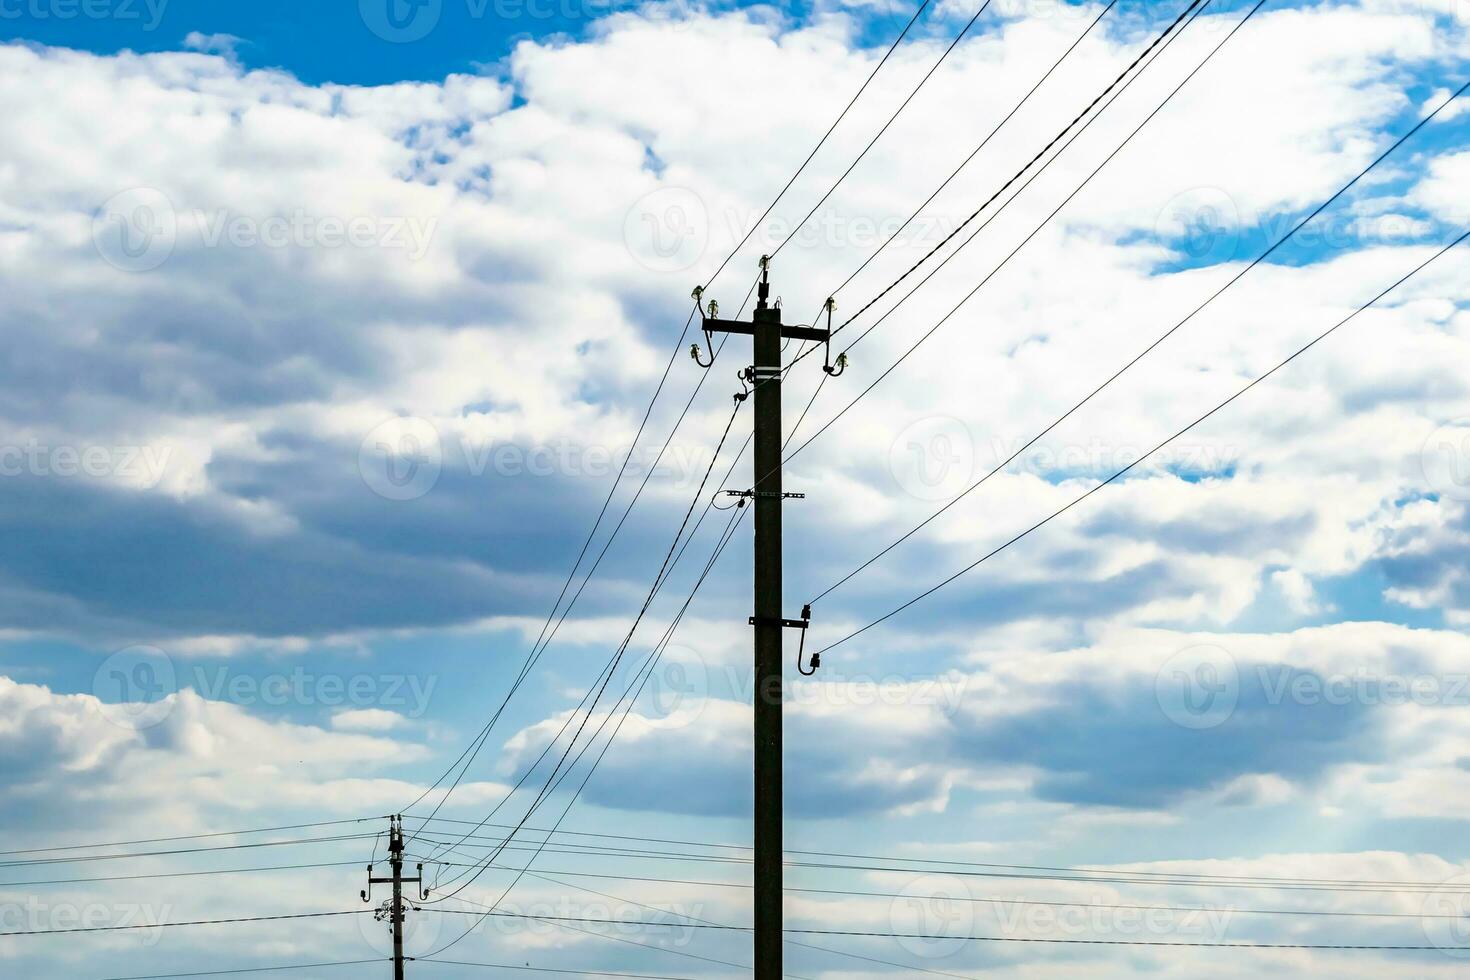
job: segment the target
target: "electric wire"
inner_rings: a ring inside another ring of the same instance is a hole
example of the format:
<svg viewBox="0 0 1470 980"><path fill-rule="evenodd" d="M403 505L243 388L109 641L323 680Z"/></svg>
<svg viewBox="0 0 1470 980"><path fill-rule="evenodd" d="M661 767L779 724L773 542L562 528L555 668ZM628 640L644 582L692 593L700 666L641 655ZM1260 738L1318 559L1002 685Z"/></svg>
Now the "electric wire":
<svg viewBox="0 0 1470 980"><path fill-rule="evenodd" d="M1395 151L1416 134L1466 90L1461 88L1404 134L1334 194L1315 209L1182 319L1176 323L1080 400L1069 408L1004 460L935 512L810 600L814 604L827 596L907 540L1005 468L1037 442L1059 426L1211 305L1222 295L1279 250L1303 228L1338 201Z"/></svg>
<svg viewBox="0 0 1470 980"><path fill-rule="evenodd" d="M848 641L898 614L959 578L1080 503L1104 487L1110 485L1150 458L1166 445L1190 431L1230 404L1355 318L1470 236L1468 231L1436 253L1430 258L1342 320L1194 421L1155 446L1137 460L1120 469L1106 480L1094 486L1042 520L1016 535L969 565L873 621L817 652L825 652Z"/></svg>
<svg viewBox="0 0 1470 980"><path fill-rule="evenodd" d="M794 227L791 233L777 245L770 255L772 259L796 236L817 211L846 179L905 109L978 21L990 5L991 0L983 0L972 17L904 100L855 158L804 217Z"/></svg>
<svg viewBox="0 0 1470 980"><path fill-rule="evenodd" d="M85 850L106 847L118 847L160 843L169 843L182 841L265 833L274 833L293 830L361 823L377 820L387 819L387 815L370 817L352 818L230 831L214 831L175 836L121 841L48 846L0 851L0 857L15 855L53 852L69 850Z"/></svg>
<svg viewBox="0 0 1470 980"><path fill-rule="evenodd" d="M532 803L519 825L524 825L550 791L556 776L577 744L586 725L592 717L644 616L653 603L664 581L664 572L668 570L695 509L732 428L743 402L737 400L703 477L679 528L664 557L654 583L612 661L582 721L552 772L546 785Z"/></svg>
<svg viewBox="0 0 1470 980"><path fill-rule="evenodd" d="M539 650L533 648L533 654L528 660L527 665L512 686L501 705L478 738L479 744L470 755L470 761L465 764L465 768L459 778L463 777L479 752L488 739L491 729L523 682L543 654L567 618L608 552L649 482L659 463L668 449L688 414L709 375L707 370L701 374L683 409L672 427L668 436L653 463L648 469L633 496L588 571L586 576L561 614L550 634L540 646ZM491 811L489 816L493 817L520 787L519 782L511 793L502 798ZM753 281L740 308L741 312L754 293L759 276ZM724 345L723 338L721 344L712 352L711 367L717 362ZM688 322L675 350L675 358L682 348L683 339L687 334ZM665 369L665 379L673 362L672 356L669 364ZM444 801L440 800L440 805L435 807L434 814L437 814ZM695 312L699 312L698 305L689 318L691 323ZM522 777L522 782L529 777L531 770ZM555 616L556 611L554 608L551 615Z"/></svg>
<svg viewBox="0 0 1470 980"><path fill-rule="evenodd" d="M247 968L221 969L193 972L162 974L136 975L124 977L111 977L104 980L177 980L187 978L249 974L331 968L390 962L382 958L307 963Z"/></svg>
<svg viewBox="0 0 1470 980"><path fill-rule="evenodd" d="M926 933L823 929L783 928L784 934L858 938L874 938L997 943L1202 948L1232 948L1343 951L1442 951L1443 946L1410 944L1331 944L1218 941L1204 942L996 936L963 936ZM603 919L573 916L550 916L498 911L482 913L487 916L616 926L667 927L670 923L624 919ZM754 931L752 926L717 925L699 922L679 923L681 928L745 933ZM446 909L434 909L439 914L475 915L480 913Z"/></svg>
<svg viewBox="0 0 1470 980"><path fill-rule="evenodd" d="M853 322L911 275L956 236L1038 162L1119 85L1161 44L1167 40L1193 13L1210 0L1191 0L1190 4L1178 16L1122 73L1019 171L1012 177L986 201L900 276L877 294L837 328L837 332Z"/></svg>
<svg viewBox="0 0 1470 980"><path fill-rule="evenodd" d="M895 51L932 0L923 0L880 60L805 159L755 222L707 280L707 285L712 284L725 267L744 246L815 156Z"/></svg>
<svg viewBox="0 0 1470 980"><path fill-rule="evenodd" d="M478 736L440 777L406 808L405 812L417 805L464 761L464 768L434 808L431 815L436 815L461 782L479 749L529 671L534 665L535 655L583 560L600 527L619 486L671 372L674 363L680 355L694 317L699 311L696 305L691 310L634 436L628 453L623 460L593 524L586 537L536 640L531 646L519 675L500 706Z"/></svg>
<svg viewBox="0 0 1470 980"><path fill-rule="evenodd" d="M1018 245L952 308L931 327L893 363L801 445L784 457L788 461L803 451L888 377L909 357L926 342L1007 265L1073 200L1082 192L1183 89L1254 16L1268 0L1259 0L1245 16L1129 135ZM861 334L849 349L868 335L978 235L996 215L992 215L958 248L943 260L912 290ZM1016 199L1047 168L1043 167L1034 174L1001 209ZM1132 78L1103 109L1109 107L1132 84ZM1159 53L1166 49L1179 34L1175 34ZM1099 117L1094 116L1078 135ZM1057 156L1072 144L1070 139ZM1199 15L1206 8L1200 7L1195 16Z"/></svg>
<svg viewBox="0 0 1470 980"><path fill-rule="evenodd" d="M173 922L162 922L150 924L68 927L68 928L0 932L0 938L10 938L144 930L155 929L193 927L311 919L357 915L373 911L372 909L356 909L343 911L287 914Z"/></svg>
<svg viewBox="0 0 1470 980"><path fill-rule="evenodd" d="M1010 111L975 147L969 154L911 214L894 233L890 234L836 289L829 291L828 296L835 296L845 288L899 237L902 233L943 190L954 180L1029 101L1102 21L1117 6L1118 0L1109 0L1095 19L1090 22L1084 31L1063 53Z"/></svg>
<svg viewBox="0 0 1470 980"><path fill-rule="evenodd" d="M691 590L688 598L684 601L683 605L661 641L662 646L666 647L683 616L688 609L699 589L725 548L733 537L734 530L743 516L745 508L740 508L732 516L718 546L705 566L703 571ZM576 793L572 794L566 806L563 810L552 831L555 831L565 819L571 808L602 760L606 754L631 709L631 707L651 673L654 656L650 655L650 666L632 697L628 699L628 705L612 734L604 745L600 753L588 770ZM454 940L448 944L435 951L435 955L443 952L468 936L479 923L475 924ZM544 840L528 860L526 865L527 869L547 847ZM505 898L521 879L518 875L502 893L496 905ZM579 755L578 759L594 744L597 736L595 733ZM599 731L604 727L613 714L609 713L608 719L604 719L603 725L599 727ZM567 773L571 772L577 763L573 762L573 767L567 769ZM709 510L707 505L705 514ZM550 840L550 833L546 840ZM655 650L660 649L656 645ZM527 815L529 819L530 810Z"/></svg>

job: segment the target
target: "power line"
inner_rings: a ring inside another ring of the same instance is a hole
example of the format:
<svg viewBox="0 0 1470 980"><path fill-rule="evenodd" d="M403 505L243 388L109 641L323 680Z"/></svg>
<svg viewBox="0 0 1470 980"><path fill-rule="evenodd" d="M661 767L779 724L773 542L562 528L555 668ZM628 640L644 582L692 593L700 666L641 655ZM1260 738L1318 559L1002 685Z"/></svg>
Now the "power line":
<svg viewBox="0 0 1470 980"><path fill-rule="evenodd" d="M880 292L834 330L834 334L857 319L932 257L1038 162L1120 84L1162 43L1168 38L1199 8L1210 0L1191 0L1189 6L1105 89L1023 167L986 201L898 278Z"/></svg>
<svg viewBox="0 0 1470 980"><path fill-rule="evenodd" d="M361 867L362 861L341 861L334 862L207 870L201 871L164 873L27 881L0 882L0 888L93 883L198 877L293 870L321 869L339 867Z"/></svg>
<svg viewBox="0 0 1470 980"><path fill-rule="evenodd" d="M372 839L378 835L372 834L356 834L324 837L236 844L219 846L156 851L39 859L20 861L0 862L0 868L45 866L49 865L164 856L250 849L280 846L293 846L316 843L326 843Z"/></svg>
<svg viewBox="0 0 1470 980"><path fill-rule="evenodd" d="M234 975L330 968L389 962L381 958L342 961L332 961L248 968L242 968L166 974L136 975L125 977L111 977L104 980L175 980L185 978Z"/></svg>
<svg viewBox="0 0 1470 980"><path fill-rule="evenodd" d="M1202 423L1339 329L1470 236L1470 232L1466 232L1339 322L1194 421L1161 442L1139 458L1048 516L959 571L880 617L819 651L824 652L844 643L901 612L959 578L1080 503L1102 488L1111 484L1154 455L1165 446ZM1467 83L1456 95L1470 87Z"/></svg>
<svg viewBox="0 0 1470 980"><path fill-rule="evenodd" d="M587 709L586 714L548 780L547 785L532 803L517 826L517 830L524 825L550 791L554 779L575 746L624 656L638 627L660 590L685 531L732 428L743 402L737 399L729 419L682 522L662 561L659 571L632 625L610 664L595 697ZM513 830L507 839L513 838L517 831ZM470 877L471 883L479 875Z"/></svg>
<svg viewBox="0 0 1470 980"><path fill-rule="evenodd" d="M1301 884L1329 884L1351 886L1436 886L1434 882L1386 879L1347 879L1306 876L1225 875L1178 871L1155 871L1102 868L1005 864L940 858L936 859L865 853L786 849L786 854L799 857L823 857L908 863L944 870L953 867L1066 873L1079 875L1096 874L1126 875L1146 883L1149 879L1160 878L1173 880L1186 879L1202 882L1235 882ZM731 843L555 830L527 826L520 831L563 836L576 836L649 843L748 851L751 846ZM668 883L749 888L744 884L709 882L684 882L663 878L627 878L623 876L592 875L591 877L607 877ZM744 857L733 856L727 858L710 855L692 855L663 852L665 856L701 858L706 857L725 862L744 862ZM826 890L833 894L902 897L883 893ZM569 850L564 853L589 853L617 856L620 849L606 850L606 844L603 852ZM636 856L657 853L644 849L625 849L620 852ZM471 837L471 839L501 842L507 837ZM790 889L800 891L825 891L817 889ZM556 871L568 876L574 872ZM512 825L492 825L508 828Z"/></svg>
<svg viewBox="0 0 1470 980"><path fill-rule="evenodd" d="M730 967L744 971L751 970L750 966L726 960L663 946L656 946L638 942L630 938L611 935L574 925L569 922L532 914L526 914L525 918L535 921L541 921L565 931L570 931L607 941L617 942L642 949L655 951L712 964ZM492 909L494 907L460 897L456 901L481 909ZM791 980L806 980L806 978L797 978L786 975ZM477 923L470 931L477 927Z"/></svg>
<svg viewBox="0 0 1470 980"><path fill-rule="evenodd" d="M708 561L698 579L694 584L688 597L685 601L658 645L656 645L648 660L649 666L636 690L631 685L620 700L627 698L627 705L617 725L584 777L576 793L572 795L562 813L558 819L552 833L557 829L570 811L571 807L588 782L607 752L625 720L634 702L651 673L653 665L662 649L666 647L698 591L733 536L734 530L745 513L743 508L736 511L730 519L718 545ZM527 869L546 848L552 834L548 833L546 840L541 842L527 862ZM472 928L448 944L435 951L440 954L460 941L474 929ZM520 880L519 874L501 894L500 901L504 899ZM578 761L592 745L597 737L596 732L592 738L578 755ZM608 719L604 720L598 731L605 727L613 714L609 712ZM710 509L708 504L700 519L701 524ZM573 768L567 768L567 774L571 772ZM632 697L626 697L632 691ZM616 705L612 711L616 712ZM574 760L573 767L577 764ZM529 810L526 817L530 816ZM735 464L732 461L732 469Z"/></svg>
<svg viewBox="0 0 1470 980"><path fill-rule="evenodd" d="M890 235L835 289L827 295L834 296L844 288L883 251L898 238L913 221L974 159L1021 109L1102 20L1116 6L1117 0L1110 0L1099 14L1010 111L904 222ZM783 454L794 438L832 374L825 371L782 445ZM797 355L784 369L783 377L801 360L816 348L815 344L809 347L804 343Z"/></svg>
<svg viewBox="0 0 1470 980"><path fill-rule="evenodd" d="M522 972L617 978L627 978L627 980L693 980L693 978L637 973L580 970L561 968L535 967L523 964L501 964L429 958L411 958L414 962L434 964L505 970L517 970Z"/></svg>
<svg viewBox="0 0 1470 980"><path fill-rule="evenodd" d="M310 919L358 915L374 911L371 909L358 909L353 910L330 912L301 913L219 919L145 924L65 928L58 929L0 932L0 938L12 938L87 933L98 933L170 928L194 927Z"/></svg>
<svg viewBox="0 0 1470 980"><path fill-rule="evenodd" d="M773 258L794 238L828 198L850 174L885 133L964 38L990 5L991 0L984 0L972 17L900 105L856 157L782 242L769 254Z"/></svg>
<svg viewBox="0 0 1470 980"><path fill-rule="evenodd" d="M849 930L788 928L783 930L786 934L858 938L909 939L931 941L962 941L994 943L1026 943L1147 947L1285 949L1306 950L1441 951L1442 947L1431 945L1267 943L1222 941L1214 942L1162 941L1064 938L942 935L937 934ZM623 919L604 919L570 916L547 916L496 911L483 914L493 917L522 918L600 925L667 928L672 923ZM680 928L735 932L751 932L753 927L722 925L699 922L678 923ZM458 910L433 909L440 914L474 915L479 913Z"/></svg>
<svg viewBox="0 0 1470 980"><path fill-rule="evenodd" d="M744 246L811 161L895 51L932 0L923 0L915 12L880 60L805 159L775 197L707 281L707 285L712 284L725 267Z"/></svg>
<svg viewBox="0 0 1470 980"><path fill-rule="evenodd" d="M969 154L913 212L898 229L886 238L837 288L829 292L828 296L835 296L848 285L891 244L899 237L902 233L943 190L953 181L1028 102L1043 85L1115 7L1119 0L1110 0L1098 15L1010 111L975 147Z"/></svg>
<svg viewBox="0 0 1470 980"><path fill-rule="evenodd" d="M134 840L51 846L0 851L0 856L51 852L140 845L253 834L281 832L291 830L360 823L386 818L378 815L374 817L355 818L229 831L216 831L185 835Z"/></svg>
<svg viewBox="0 0 1470 980"><path fill-rule="evenodd" d="M619 486L671 372L673 366L683 349L683 344L698 309L697 304L691 311L679 336L632 441L628 454L624 458L594 522L586 537L536 640L532 645L520 673L500 706L478 736L439 778L405 809L411 809L442 783L444 779L464 761L464 768L432 811L431 816L436 815L463 779L483 743L520 685L534 665L538 650L605 516Z"/></svg>
<svg viewBox="0 0 1470 980"><path fill-rule="evenodd" d="M531 670L539 660L571 612L625 524L664 455L670 446L692 407L708 376L708 371L700 376L683 409L671 428L668 436L653 463L648 469L634 494L589 569L587 574L558 619L549 636L546 635L546 627L543 625L542 634L545 638L544 644L539 636L537 645L533 645L532 653L522 671L507 693L501 705L478 737L478 743L470 754L469 762L465 763L464 769L455 782L456 787L486 742L494 725ZM687 334L688 327L698 309L698 304L692 311L664 373L663 379L666 380L674 360L681 351L684 338ZM742 310L754 292L759 276L752 283L742 304ZM493 807L489 816L493 816L514 792L514 790ZM717 360L723 347L723 340L720 347L712 352L711 365ZM436 815L448 797L447 793L445 798L439 802L431 815ZM576 569L581 563L580 555L577 564L572 570L571 577L575 576ZM547 622L556 616L557 610L554 606ZM609 501L617 486L616 481L609 495ZM522 779L522 783L530 775L529 771ZM626 469L627 459L625 459L622 469ZM519 790L521 782L514 788ZM648 410L652 411L652 401ZM619 471L619 480L623 471ZM661 379L660 388L664 385ZM648 418L645 414L645 425ZM424 799L422 794L418 800Z"/></svg>
<svg viewBox="0 0 1470 980"><path fill-rule="evenodd" d="M1109 377L996 466L942 507L823 591L812 600L813 604L825 597L883 557L948 510L1006 467L1037 442L1069 418L1178 331L1193 320L1223 294L1280 249L1303 228L1339 200L1380 164L1431 121L1463 92L1462 88L1400 137L1371 163L1257 257L1186 316L1171 327Z"/></svg>
<svg viewBox="0 0 1470 980"><path fill-rule="evenodd" d="M1255 15L1268 0L1259 0L1256 4L1161 103L1018 245L947 313L931 327L892 364L800 446L786 456L788 460L799 454L826 431L883 381L946 323L1012 260L1132 142L1136 137ZM850 345L849 350L869 334L975 238L997 215L992 215L953 252ZM1047 167L1042 167L995 213L997 214L1017 198ZM1054 162L1098 116L1094 116L1049 162ZM1106 111L1131 84L1131 80L1101 111ZM1168 43L1180 35L1175 34Z"/></svg>
<svg viewBox="0 0 1470 980"><path fill-rule="evenodd" d="M679 550L672 563L667 565L667 566L671 575L673 569L682 559L685 552L697 533L709 511L710 507L707 505L706 509L701 515L699 519L696 523L693 531L685 538L682 546L680 546ZM550 751L553 745L559 740L561 736L566 730L570 723L571 719L575 714L574 711L573 715L569 715L567 722L564 723L561 730L548 746L543 751L541 755L528 771L525 777L523 775L521 782L524 782L531 772L538 768L541 762ZM704 572L695 586L695 591L697 591L699 583L703 582L704 578L708 573L713 564L713 562L718 556L719 552L723 550L724 544L723 542L716 551L715 558L711 560L711 562L707 564ZM731 463L730 471L726 473L726 481L728 481L729 473L733 471L735 465L737 465L739 459L743 454L750 441L748 437L746 441L742 446L741 449ZM655 592L661 587L663 579L662 573L659 578L655 580L654 590ZM573 767L580 761L581 755L586 752L585 747L573 763ZM683 608L687 609L690 601L692 601L693 596L693 592L691 592L690 598L686 600ZM534 811L535 807L534 806L527 812L527 816L522 820L522 824L524 824L525 819L529 819L530 814ZM586 703L587 695L584 695L582 701L578 706L578 710L584 704ZM711 466L712 468L718 457L718 451L711 461ZM513 834L505 838L504 844L508 846L510 838L514 836ZM555 828L551 831L545 831L548 835L547 839L549 842L550 834L555 833ZM667 643L668 640L672 633L666 635L663 642ZM614 666L610 663L608 668L603 668L606 670L610 670ZM485 821L481 821L479 826L476 827L477 830L481 826L483 826ZM748 293L745 302L749 301L750 297ZM631 631L627 640L631 640ZM493 855L486 861L493 860ZM602 726L599 726L598 732L600 733ZM697 502L698 496L696 493L695 501ZM723 437L720 444L723 445ZM734 522L733 517L731 524L733 525ZM706 480L708 476L708 472L706 473ZM744 307L744 304L742 304L742 311ZM516 784L519 788L520 783ZM682 609L680 615L682 618ZM701 487L704 486L702 482ZM609 679L611 675L609 672ZM452 879L451 882L456 879ZM543 842L544 847L545 842Z"/></svg>
<svg viewBox="0 0 1470 980"><path fill-rule="evenodd" d="M1462 887L1449 882L1384 881L1317 879L1289 879L1264 877L1237 879L1180 873L1170 877L1152 877L1153 872L1107 872L1082 869L1062 869L1056 873L1028 872L1019 866L989 865L995 870L975 870L971 868L922 868L895 866L890 864L858 864L806 861L786 861L785 867L821 871L853 871L906 875L926 873L965 878L1081 883L1123 884L1150 887L1179 887L1332 892L1347 894L1428 894L1464 891ZM627 852L584 850L566 850L554 847L506 846L503 850L523 851L616 859L679 861L736 866L749 866L749 858L728 857L670 852ZM690 884L720 884L648 877L629 879ZM492 845L463 844L463 847L488 848ZM749 887L742 884L728 883L723 887ZM552 870L558 874L571 874L575 872ZM481 867L480 861L466 867ZM592 877L627 877L588 875Z"/></svg>

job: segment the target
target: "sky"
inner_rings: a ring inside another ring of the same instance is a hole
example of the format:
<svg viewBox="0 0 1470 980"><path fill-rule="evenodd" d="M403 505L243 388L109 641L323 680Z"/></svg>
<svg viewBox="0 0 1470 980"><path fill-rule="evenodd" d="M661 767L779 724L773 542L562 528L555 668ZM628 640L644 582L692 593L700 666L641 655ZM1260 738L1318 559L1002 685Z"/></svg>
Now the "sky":
<svg viewBox="0 0 1470 980"><path fill-rule="evenodd" d="M70 980L261 970L308 978L386 975L387 930L358 895L399 811L434 892L410 921L410 976L750 976L749 933L750 911L751 521L718 492L752 484L746 340L703 337L691 293L741 316L764 253L786 323L841 326L830 350L787 349L785 488L785 615L811 604L815 677L786 676L787 927L872 936L792 934L791 977L1459 977L1470 954L1470 671L1470 300L1470 93L1470 4L1463 0L1076 2L1025 0L926 6L885 61L913 6L832 1L786 6L595 0L368 0L305 4L187 0L0 0L0 827L0 973Z"/></svg>

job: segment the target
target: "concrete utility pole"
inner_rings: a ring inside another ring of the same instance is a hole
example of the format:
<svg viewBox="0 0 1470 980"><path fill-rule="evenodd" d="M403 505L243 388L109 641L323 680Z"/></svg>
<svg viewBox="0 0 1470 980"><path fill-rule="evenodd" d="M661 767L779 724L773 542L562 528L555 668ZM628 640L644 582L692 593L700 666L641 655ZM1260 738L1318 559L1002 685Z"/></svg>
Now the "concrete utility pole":
<svg viewBox="0 0 1470 980"><path fill-rule="evenodd" d="M807 621L782 618L782 504L782 464L781 354L784 340L794 339L826 343L830 335L827 329L781 325L781 309L769 305L768 260L763 257L757 304L751 322L703 318L704 332L752 335L755 362L746 375L754 390L754 484L745 495L753 497L754 513L754 644L754 980L780 980L783 974L783 793L782 690L783 628L805 628Z"/></svg>
<svg viewBox="0 0 1470 980"><path fill-rule="evenodd" d="M422 864L417 865L418 875L411 878L403 878L403 863L404 845L401 816L390 816L389 860L392 873L391 877L373 877L374 864L368 866L369 888L360 892L363 902L369 902L372 884L391 884L393 888L391 901L384 911L389 922L393 940L394 980L405 980L404 964L403 937L405 917L405 904L403 900L402 887L404 883L418 883L422 887Z"/></svg>

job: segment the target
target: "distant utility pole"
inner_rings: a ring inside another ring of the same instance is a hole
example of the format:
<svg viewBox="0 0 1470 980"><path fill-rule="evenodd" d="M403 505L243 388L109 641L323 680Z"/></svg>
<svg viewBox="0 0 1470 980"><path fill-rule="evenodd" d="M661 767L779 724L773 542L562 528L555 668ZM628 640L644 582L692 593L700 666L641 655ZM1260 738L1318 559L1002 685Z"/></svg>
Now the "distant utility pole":
<svg viewBox="0 0 1470 980"><path fill-rule="evenodd" d="M752 335L755 362L745 375L754 390L754 482L751 490L739 495L753 497L754 520L754 653L754 980L780 980L783 974L783 790L782 693L783 631L785 627L806 628L807 613L801 621L782 618L782 502L782 462L781 355L784 341L794 339L826 344L831 330L781 324L781 308L769 306L769 260L763 256L757 304L751 321L732 321L703 317L704 332Z"/></svg>
<svg viewBox="0 0 1470 980"><path fill-rule="evenodd" d="M393 942L394 980L405 980L404 966L403 935L406 909L402 893L402 886L406 883L418 883L422 889L423 864L417 864L418 875L411 878L403 878L404 846L401 815L390 816L389 862L393 873L391 877L373 877L374 865L367 865L369 888L360 892L363 902L370 902L371 886L375 884L391 884L393 888L391 900L378 915L380 921L385 918L389 921Z"/></svg>

